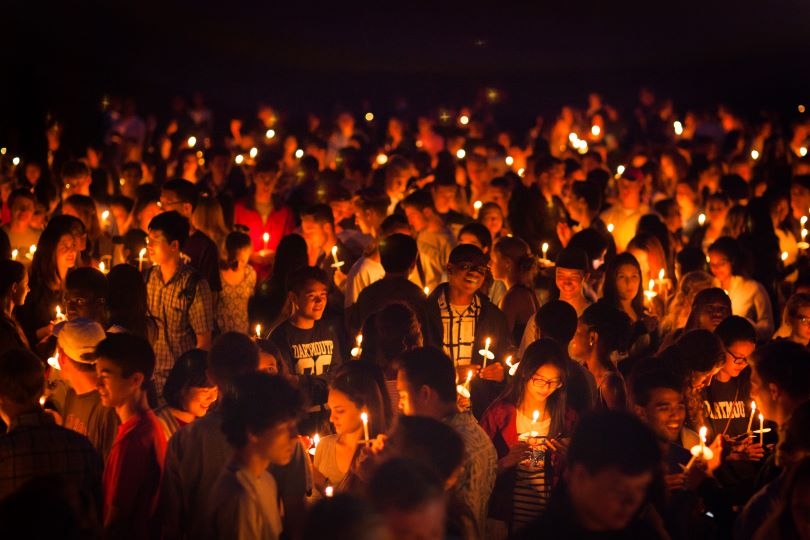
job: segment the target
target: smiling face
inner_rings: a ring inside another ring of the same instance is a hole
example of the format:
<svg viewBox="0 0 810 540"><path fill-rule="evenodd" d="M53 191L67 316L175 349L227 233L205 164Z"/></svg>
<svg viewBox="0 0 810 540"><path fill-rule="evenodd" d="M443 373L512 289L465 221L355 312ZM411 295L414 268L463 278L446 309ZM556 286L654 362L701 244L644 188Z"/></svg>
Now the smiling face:
<svg viewBox="0 0 810 540"><path fill-rule="evenodd" d="M540 402L543 402L562 386L562 374L556 366L549 364L545 364L537 369L533 375L527 382L524 389L525 395L530 396Z"/></svg>
<svg viewBox="0 0 810 540"><path fill-rule="evenodd" d="M737 341L726 347L725 356L725 362L719 371L728 377L733 378L738 376L747 366L747 358L752 354L756 347L756 344L748 341Z"/></svg>
<svg viewBox="0 0 810 540"><path fill-rule="evenodd" d="M449 263L447 267L448 281L449 287L466 295L471 295L475 293L483 283L486 271L486 267L476 265L472 263Z"/></svg>
<svg viewBox="0 0 810 540"><path fill-rule="evenodd" d="M128 377L123 376L122 368L110 360L103 358L99 358L96 363L97 383L97 387L100 397L102 405L106 407L119 407L130 401L135 393L139 390L143 377L143 373L134 373Z"/></svg>
<svg viewBox="0 0 810 540"><path fill-rule="evenodd" d="M330 410L330 421L333 425L338 435L357 431L362 428L361 411L357 405L344 393L334 389L330 389L328 397L327 404Z"/></svg>
<svg viewBox="0 0 810 540"><path fill-rule="evenodd" d="M324 284L315 280L309 280L299 294L292 293L295 305L297 308L296 313L298 316L308 320L320 320L326 307L328 292L328 287Z"/></svg>
<svg viewBox="0 0 810 540"><path fill-rule="evenodd" d="M202 417L207 413L210 406L218 398L218 388L215 386L210 388L196 387L192 387L185 390L182 397L183 409L197 417Z"/></svg>
<svg viewBox="0 0 810 540"><path fill-rule="evenodd" d="M646 406L637 408L639 413L660 441L674 443L679 440L681 431L686 415L686 410L683 394L671 388L655 388L650 391L650 399Z"/></svg>
<svg viewBox="0 0 810 540"><path fill-rule="evenodd" d="M162 231L158 230L149 230L147 241L147 250L149 260L158 265L164 264L176 257L179 251L179 245L177 241L169 243Z"/></svg>
<svg viewBox="0 0 810 540"><path fill-rule="evenodd" d="M582 285L584 278L584 272L577 270L561 268L557 267L555 274L556 285L560 291L560 299L564 300L573 298L582 293Z"/></svg>

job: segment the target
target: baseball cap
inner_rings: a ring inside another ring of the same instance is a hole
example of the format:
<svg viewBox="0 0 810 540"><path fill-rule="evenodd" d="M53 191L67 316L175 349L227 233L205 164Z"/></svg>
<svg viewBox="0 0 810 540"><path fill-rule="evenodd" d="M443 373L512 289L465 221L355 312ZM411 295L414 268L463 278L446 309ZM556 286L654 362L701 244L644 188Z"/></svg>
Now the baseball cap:
<svg viewBox="0 0 810 540"><path fill-rule="evenodd" d="M54 328L54 334L57 338L58 345L70 359L78 363L91 364L95 363L94 351L97 344L106 338L106 334L102 326L92 319L80 317L63 322Z"/></svg>
<svg viewBox="0 0 810 540"><path fill-rule="evenodd" d="M460 244L453 249L449 256L448 263L456 265L464 263L468 263L480 266L486 266L489 262L489 258L485 255L481 249L474 245L470 244Z"/></svg>

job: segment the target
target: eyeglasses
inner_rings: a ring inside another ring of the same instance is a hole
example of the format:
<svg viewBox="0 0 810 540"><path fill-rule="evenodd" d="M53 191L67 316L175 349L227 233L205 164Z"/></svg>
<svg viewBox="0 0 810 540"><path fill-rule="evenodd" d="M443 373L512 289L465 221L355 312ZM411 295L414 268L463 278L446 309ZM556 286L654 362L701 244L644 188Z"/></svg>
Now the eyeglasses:
<svg viewBox="0 0 810 540"><path fill-rule="evenodd" d="M747 356L738 356L733 353L727 349L725 351L728 355L732 357L733 361L733 363L739 365L747 362Z"/></svg>
<svg viewBox="0 0 810 540"><path fill-rule="evenodd" d="M810 326L810 317L798 317L797 320L798 321L800 325L805 326L805 327Z"/></svg>
<svg viewBox="0 0 810 540"><path fill-rule="evenodd" d="M481 274L485 274L489 268L487 266L477 265L470 263L457 263L452 266L456 269L465 272L476 272Z"/></svg>
<svg viewBox="0 0 810 540"><path fill-rule="evenodd" d="M168 208L182 204L183 201L166 201L162 200L157 203L160 208Z"/></svg>
<svg viewBox="0 0 810 540"><path fill-rule="evenodd" d="M553 379L549 380L541 377L533 377L531 380L532 385L539 390L556 389L560 387L563 382L559 379Z"/></svg>

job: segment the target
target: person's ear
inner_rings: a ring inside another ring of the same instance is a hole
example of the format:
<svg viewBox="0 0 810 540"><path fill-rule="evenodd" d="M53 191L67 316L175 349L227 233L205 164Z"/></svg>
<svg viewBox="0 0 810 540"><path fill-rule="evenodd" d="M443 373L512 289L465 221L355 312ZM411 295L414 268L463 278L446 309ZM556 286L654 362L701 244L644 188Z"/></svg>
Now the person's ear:
<svg viewBox="0 0 810 540"><path fill-rule="evenodd" d="M597 342L598 344L599 337L598 332L594 330L590 330L589 333L589 345L590 347L594 347Z"/></svg>
<svg viewBox="0 0 810 540"><path fill-rule="evenodd" d="M135 371L131 376L130 379L134 385L138 388L142 388L143 383L145 378L143 373Z"/></svg>
<svg viewBox="0 0 810 540"><path fill-rule="evenodd" d="M632 404L633 410L633 412L640 418L646 422L648 419L645 408L634 404L633 406Z"/></svg>
<svg viewBox="0 0 810 540"><path fill-rule="evenodd" d="M433 391L430 387L426 385L422 385L417 393L419 398L421 402L425 403L429 400Z"/></svg>
<svg viewBox="0 0 810 540"><path fill-rule="evenodd" d="M183 215L185 215L189 216L193 214L193 208L191 204L186 202L184 202L183 204L182 202Z"/></svg>
<svg viewBox="0 0 810 540"><path fill-rule="evenodd" d="M780 390L777 385L773 383L769 383L768 388L771 398L774 402L778 400L781 394Z"/></svg>

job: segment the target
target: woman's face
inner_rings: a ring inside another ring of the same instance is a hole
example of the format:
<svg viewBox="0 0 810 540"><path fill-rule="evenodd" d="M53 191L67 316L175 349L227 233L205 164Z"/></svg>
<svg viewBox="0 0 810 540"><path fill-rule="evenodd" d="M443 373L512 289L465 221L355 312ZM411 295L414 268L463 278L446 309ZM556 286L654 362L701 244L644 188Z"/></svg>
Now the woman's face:
<svg viewBox="0 0 810 540"><path fill-rule="evenodd" d="M723 252L715 251L710 251L708 256L709 260L709 267L712 274L718 280L722 283L724 283L732 277L732 266L730 261Z"/></svg>
<svg viewBox="0 0 810 540"><path fill-rule="evenodd" d="M351 401L347 395L335 389L330 389L327 402L329 408L331 412L330 417L330 421L333 425L338 435L349 433L359 430L362 426L362 422L360 416L361 412L355 403Z"/></svg>
<svg viewBox="0 0 810 540"><path fill-rule="evenodd" d="M698 311L698 318L697 320L699 328L708 330L713 332L715 329L723 320L731 315L731 311L727 305L716 301L715 303L705 304L695 307Z"/></svg>
<svg viewBox="0 0 810 540"><path fill-rule="evenodd" d="M789 317L789 320L792 331L792 335L798 337L803 341L806 340L810 340L810 305L800 306L795 317Z"/></svg>
<svg viewBox="0 0 810 540"><path fill-rule="evenodd" d="M494 209L488 211L480 217L480 221L490 232L494 238L499 233L503 227L503 218L501 213Z"/></svg>
<svg viewBox="0 0 810 540"><path fill-rule="evenodd" d="M502 280L508 277L510 270L507 259L499 254L497 250L493 250L491 256L491 271L493 278Z"/></svg>
<svg viewBox="0 0 810 540"><path fill-rule="evenodd" d="M719 371L732 378L736 378L747 366L747 359L753 352L756 346L756 343L745 341L735 341L729 346L725 348L725 362Z"/></svg>
<svg viewBox="0 0 810 540"><path fill-rule="evenodd" d="M636 296L641 285L641 275L638 269L632 264L618 266L616 277L616 287L619 299L623 302L628 302L633 300Z"/></svg>
<svg viewBox="0 0 810 540"><path fill-rule="evenodd" d="M72 268L75 264L76 260L78 246L75 237L71 234L66 234L61 237L57 245L55 254L56 264L60 274L66 273L68 269Z"/></svg>
<svg viewBox="0 0 810 540"><path fill-rule="evenodd" d="M197 417L202 417L207 413L210 406L218 398L218 388L215 386L210 388L198 387L190 387L184 392L183 399L183 405L185 410Z"/></svg>
<svg viewBox="0 0 810 540"><path fill-rule="evenodd" d="M244 270L249 263L251 255L253 251L252 246L248 246L243 248L238 251L236 259L238 264L238 270Z"/></svg>
<svg viewBox="0 0 810 540"><path fill-rule="evenodd" d="M259 358L259 371L265 371L270 374L275 375L279 373L278 360L275 356L271 354L266 352L260 351Z"/></svg>
<svg viewBox="0 0 810 540"><path fill-rule="evenodd" d="M533 375L526 384L525 389L525 395L530 396L539 401L544 401L556 391L562 384L561 374L558 368L550 364L545 364L537 369Z"/></svg>
<svg viewBox="0 0 810 540"><path fill-rule="evenodd" d="M29 284L29 280L27 272L25 272L23 278L16 285L16 290L14 291L12 300L14 304L18 306L24 304L28 293L30 291Z"/></svg>

